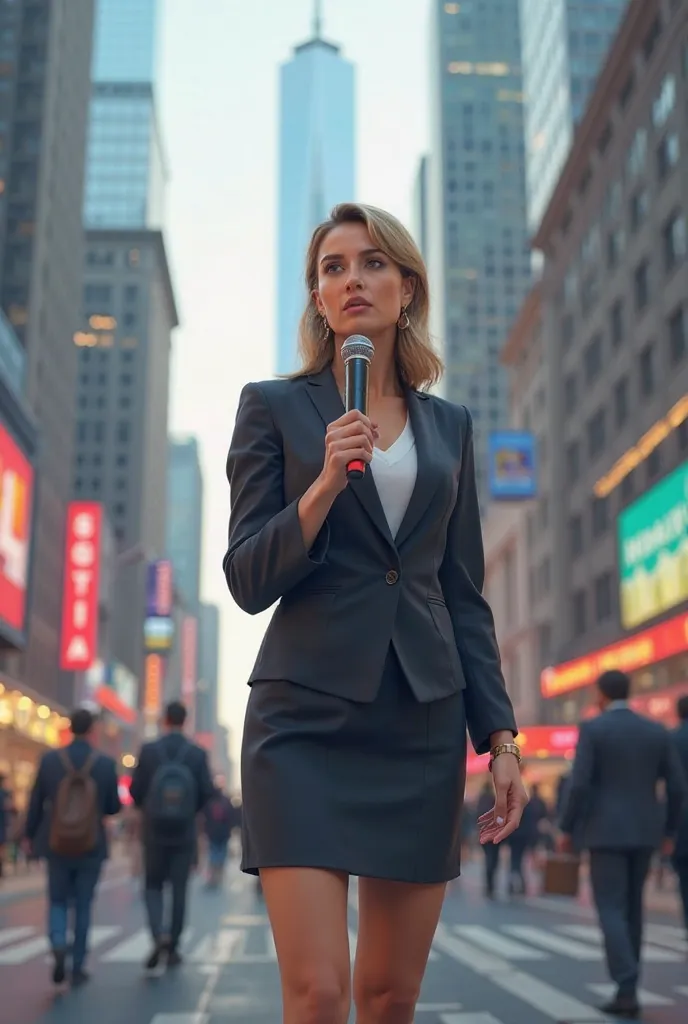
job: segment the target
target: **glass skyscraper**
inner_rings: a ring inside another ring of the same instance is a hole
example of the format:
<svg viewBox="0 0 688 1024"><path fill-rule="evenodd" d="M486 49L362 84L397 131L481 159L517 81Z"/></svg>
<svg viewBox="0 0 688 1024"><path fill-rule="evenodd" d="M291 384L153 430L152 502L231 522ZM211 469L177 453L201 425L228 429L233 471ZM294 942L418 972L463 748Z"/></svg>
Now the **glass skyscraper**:
<svg viewBox="0 0 688 1024"><path fill-rule="evenodd" d="M518 0L483 0L479 3L457 3L433 0L431 71L431 145L428 186L428 241L433 311L433 331L441 339L446 367L443 389L447 399L466 404L472 413L475 435L476 470L481 501L486 502L487 446L490 432L508 425L509 409L506 373L499 360L500 350L531 283L530 251L527 227L522 75Z"/></svg>
<svg viewBox="0 0 688 1024"><path fill-rule="evenodd" d="M526 98L525 131L527 151L528 212L531 231L536 229L546 209L572 143L575 126L582 116L629 0L520 0L521 15L524 88Z"/></svg>
<svg viewBox="0 0 688 1024"><path fill-rule="evenodd" d="M169 447L167 493L167 555L172 560L175 585L181 596L186 610L195 616L199 614L202 541L203 494L203 481L197 440L192 437L173 440Z"/></svg>
<svg viewBox="0 0 688 1024"><path fill-rule="evenodd" d="M84 219L88 228L160 228L163 224L166 171L154 97L158 0L98 0L92 68L92 95L90 115Z"/></svg>
<svg viewBox="0 0 688 1024"><path fill-rule="evenodd" d="M306 302L304 267L306 248L314 226L327 217L334 204L355 199L354 67L341 56L340 48L322 39L319 15L316 10L313 37L295 49L292 59L282 66L280 80L280 112L277 283L277 373L288 373L298 368L297 347L299 321Z"/></svg>

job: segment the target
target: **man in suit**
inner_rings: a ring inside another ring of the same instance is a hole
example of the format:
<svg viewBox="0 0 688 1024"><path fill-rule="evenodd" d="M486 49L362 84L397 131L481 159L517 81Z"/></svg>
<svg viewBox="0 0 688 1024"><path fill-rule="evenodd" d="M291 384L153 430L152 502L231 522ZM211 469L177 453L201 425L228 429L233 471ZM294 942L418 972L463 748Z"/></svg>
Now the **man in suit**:
<svg viewBox="0 0 688 1024"><path fill-rule="evenodd" d="M688 937L688 802L683 809L673 856L673 864L678 877L687 935ZM675 743L685 776L688 778L688 696L682 696L677 703L677 712L679 720L679 725L674 734Z"/></svg>
<svg viewBox="0 0 688 1024"><path fill-rule="evenodd" d="M614 670L603 673L597 682L599 707L603 714L581 724L575 760L561 822L562 838L560 844L561 852L572 852L574 833L580 833L583 847L589 850L592 890L603 934L609 972L618 989L616 995L603 1010L608 1014L635 1020L639 1012L637 990L639 981L642 938L643 890L653 854L660 845L665 853L672 852L685 793L685 782L670 733L660 724L635 714L627 704L631 682L626 674ZM666 785L667 806L665 815L656 793L660 780Z"/></svg>
<svg viewBox="0 0 688 1024"><path fill-rule="evenodd" d="M132 777L130 792L136 806L143 811L143 834L145 869L145 895L149 924L153 940L153 949L146 963L146 970L155 970L166 953L168 966L176 966L182 962L178 947L184 925L187 888L196 853L196 817L215 793L205 751L188 740L183 733L186 717L186 708L176 700L167 706L164 719L165 734L156 741L144 745ZM170 931L166 938L163 922L163 889L168 882L172 891L172 910Z"/></svg>
<svg viewBox="0 0 688 1024"><path fill-rule="evenodd" d="M82 708L74 711L71 717L72 743L63 750L49 752L42 758L29 803L25 830L28 843L34 847L38 837L51 833L51 819L59 794L61 784L71 769L78 772L88 767L88 774L95 784L95 845L81 854L69 856L54 852L49 841L46 850L32 850L47 857L49 901L49 936L54 958L53 981L59 985L65 981L66 969L68 913L70 905L74 907L74 939L72 951L72 984L77 987L89 979L84 968L93 899L108 849L104 818L116 815L121 809L115 763L113 759L96 751L93 746L94 716L90 710Z"/></svg>

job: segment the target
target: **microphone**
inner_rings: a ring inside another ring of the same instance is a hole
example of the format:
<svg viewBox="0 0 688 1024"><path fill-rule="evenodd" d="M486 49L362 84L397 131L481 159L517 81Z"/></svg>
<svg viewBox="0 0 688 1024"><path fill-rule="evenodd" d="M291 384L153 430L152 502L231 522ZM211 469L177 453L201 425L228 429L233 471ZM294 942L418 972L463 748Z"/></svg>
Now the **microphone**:
<svg viewBox="0 0 688 1024"><path fill-rule="evenodd" d="M368 395L370 363L374 355L374 346L369 339L361 335L351 335L342 346L341 353L345 370L345 411L355 409L367 416L368 410ZM362 460L357 459L350 462L347 466L347 480L358 480L363 478L367 464Z"/></svg>

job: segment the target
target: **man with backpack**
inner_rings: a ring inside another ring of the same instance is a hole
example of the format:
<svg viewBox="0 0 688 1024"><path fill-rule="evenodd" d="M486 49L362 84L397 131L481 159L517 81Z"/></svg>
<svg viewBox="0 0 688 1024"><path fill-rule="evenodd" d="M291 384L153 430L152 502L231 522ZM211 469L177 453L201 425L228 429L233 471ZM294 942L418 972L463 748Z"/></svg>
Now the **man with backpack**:
<svg viewBox="0 0 688 1024"><path fill-rule="evenodd" d="M41 761L30 800L25 829L27 842L34 848L39 836L47 836L47 849L32 851L47 858L49 901L49 937L53 953L53 983L63 985L66 976L68 914L71 905L74 911L74 938L72 952L72 986L79 986L89 979L84 968L93 900L103 864L108 855L104 817L116 815L121 810L115 761L96 751L91 743L95 720L92 712L82 707L71 715L72 742L67 747L46 753Z"/></svg>
<svg viewBox="0 0 688 1024"><path fill-rule="evenodd" d="M182 735L186 719L186 708L176 700L167 706L164 719L165 733L160 739L144 745L132 778L130 792L136 806L142 810L142 836L144 848L145 894L149 924L153 940L153 949L145 965L147 970L155 970L164 956L171 968L182 963L178 945L184 926L187 886L196 855L197 836L196 817L215 793L205 751ZM166 882L172 889L172 909L169 933L165 932L163 916L163 890Z"/></svg>

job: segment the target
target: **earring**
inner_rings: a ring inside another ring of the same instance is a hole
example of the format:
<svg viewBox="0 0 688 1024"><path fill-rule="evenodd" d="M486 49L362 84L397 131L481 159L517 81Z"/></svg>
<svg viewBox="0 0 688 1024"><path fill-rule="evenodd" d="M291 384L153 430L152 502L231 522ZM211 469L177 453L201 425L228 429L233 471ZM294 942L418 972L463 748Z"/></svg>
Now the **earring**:
<svg viewBox="0 0 688 1024"><path fill-rule="evenodd" d="M400 316L397 322L397 325L400 330L407 330L410 326L410 319L407 313L407 308L405 305L402 309Z"/></svg>
<svg viewBox="0 0 688 1024"><path fill-rule="evenodd" d="M321 317L323 328L324 336L325 340L328 340L331 329L326 316L323 314Z"/></svg>

